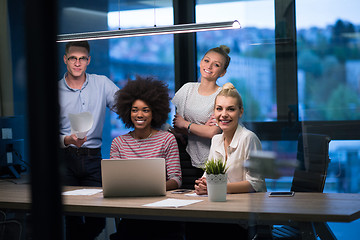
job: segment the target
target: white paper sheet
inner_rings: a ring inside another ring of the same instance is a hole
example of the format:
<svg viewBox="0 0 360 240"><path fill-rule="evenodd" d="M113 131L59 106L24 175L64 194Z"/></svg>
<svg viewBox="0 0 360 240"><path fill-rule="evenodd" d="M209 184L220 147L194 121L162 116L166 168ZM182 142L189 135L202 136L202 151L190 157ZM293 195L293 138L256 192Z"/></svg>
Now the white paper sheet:
<svg viewBox="0 0 360 240"><path fill-rule="evenodd" d="M89 112L84 112L77 114L73 114L69 113L68 116L70 121L71 127L71 133L73 134L75 133L78 138L81 139L85 138L86 135L91 128L92 128L94 120L92 114Z"/></svg>
<svg viewBox="0 0 360 240"><path fill-rule="evenodd" d="M202 200L190 200L178 199L168 198L168 199L160 201L159 201L152 203L143 205L143 206L150 207L172 207L176 208L185 206L199 202L204 201Z"/></svg>
<svg viewBox="0 0 360 240"><path fill-rule="evenodd" d="M77 190L68 191L61 193L64 195L92 195L96 194L103 191L101 190L103 189L79 189Z"/></svg>

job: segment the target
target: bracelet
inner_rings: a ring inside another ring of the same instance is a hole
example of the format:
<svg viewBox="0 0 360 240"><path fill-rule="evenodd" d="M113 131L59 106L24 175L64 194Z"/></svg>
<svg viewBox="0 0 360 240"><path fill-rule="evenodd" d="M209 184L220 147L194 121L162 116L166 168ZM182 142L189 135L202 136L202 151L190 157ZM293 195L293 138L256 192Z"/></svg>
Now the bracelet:
<svg viewBox="0 0 360 240"><path fill-rule="evenodd" d="M190 129L190 125L191 127L192 123L190 123L187 128L189 135L191 133Z"/></svg>

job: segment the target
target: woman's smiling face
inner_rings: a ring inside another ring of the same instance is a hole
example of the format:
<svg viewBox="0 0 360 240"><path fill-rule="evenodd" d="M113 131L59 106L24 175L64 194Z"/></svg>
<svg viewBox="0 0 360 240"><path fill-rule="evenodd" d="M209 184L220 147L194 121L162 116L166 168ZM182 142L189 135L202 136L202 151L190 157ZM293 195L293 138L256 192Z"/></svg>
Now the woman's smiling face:
<svg viewBox="0 0 360 240"><path fill-rule="evenodd" d="M215 104L214 115L219 127L225 132L228 131L235 131L237 127L239 118L241 118L241 117L243 113L243 109L240 109L236 98L224 96L217 96Z"/></svg>
<svg viewBox="0 0 360 240"><path fill-rule="evenodd" d="M200 72L202 77L211 80L216 80L220 77L224 76L226 72L225 68L224 70L225 61L224 57L220 54L216 52L212 51L209 51L203 58L200 63Z"/></svg>
<svg viewBox="0 0 360 240"><path fill-rule="evenodd" d="M139 99L135 101L134 101L132 105L131 112L131 121L133 122L135 130L136 129L140 129L144 130L150 128L151 128L152 115L152 111L150 107L143 101Z"/></svg>

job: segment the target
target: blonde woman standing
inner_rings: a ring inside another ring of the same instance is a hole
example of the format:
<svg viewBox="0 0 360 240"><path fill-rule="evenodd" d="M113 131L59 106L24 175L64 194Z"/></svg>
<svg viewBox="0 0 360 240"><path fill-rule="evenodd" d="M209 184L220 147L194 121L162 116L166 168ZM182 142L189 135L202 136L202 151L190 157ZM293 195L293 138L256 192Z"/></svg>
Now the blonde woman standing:
<svg viewBox="0 0 360 240"><path fill-rule="evenodd" d="M201 75L200 82L195 83L191 82L185 84L177 91L171 102L176 106L176 114L173 120L174 132L176 134L185 134L188 138L188 143L186 147L186 152L190 155L192 166L199 169L199 178L202 174L202 168L208 157L212 137L216 134L220 133L221 131L212 120L214 106L213 106L215 98L222 88L216 84L217 79L225 75L230 62L230 57L228 56L230 49L224 45L208 50L200 62L200 71Z"/></svg>

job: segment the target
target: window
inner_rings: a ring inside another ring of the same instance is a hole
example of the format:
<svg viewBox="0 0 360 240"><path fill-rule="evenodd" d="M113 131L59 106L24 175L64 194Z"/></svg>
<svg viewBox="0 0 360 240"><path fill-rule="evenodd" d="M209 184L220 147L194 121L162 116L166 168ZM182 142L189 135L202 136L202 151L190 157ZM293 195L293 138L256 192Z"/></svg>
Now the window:
<svg viewBox="0 0 360 240"><path fill-rule="evenodd" d="M244 121L277 121L276 103L275 72L275 47L274 43L275 33L274 8L274 1L239 1L237 2L231 2L208 4L198 4L196 7L196 22L209 22L238 20L241 25L241 30L214 31L197 33L198 65L201 59L207 50L222 45L227 45L230 49L231 62L225 76L217 80L220 86L227 82L233 83L240 93L243 98L245 111L243 117Z"/></svg>
<svg viewBox="0 0 360 240"><path fill-rule="evenodd" d="M299 118L301 121L306 120L360 120L360 41L359 34L360 18L356 10L360 8L360 2L354 0L345 2L333 0L325 0L317 1L303 0L296 3L297 44L299 108Z"/></svg>
<svg viewBox="0 0 360 240"><path fill-rule="evenodd" d="M167 83L170 90L170 98L174 96L175 83L174 74L174 52L173 35L162 35L158 36L152 36L114 39L109 40L109 49L110 75L120 88L125 85L128 79L135 79L136 75L148 76L152 76ZM173 11L172 7L156 8L148 8L122 11L112 11L108 13L108 24L109 30L119 29L119 16L121 29L135 28L172 25L173 23ZM128 132L129 130L125 128L123 123L119 120L117 114L111 112L111 139ZM174 113L174 108L172 105L172 111L169 115L169 125Z"/></svg>

